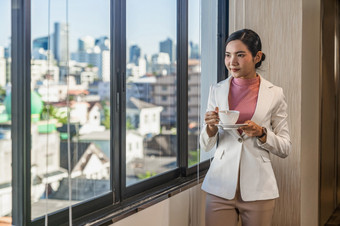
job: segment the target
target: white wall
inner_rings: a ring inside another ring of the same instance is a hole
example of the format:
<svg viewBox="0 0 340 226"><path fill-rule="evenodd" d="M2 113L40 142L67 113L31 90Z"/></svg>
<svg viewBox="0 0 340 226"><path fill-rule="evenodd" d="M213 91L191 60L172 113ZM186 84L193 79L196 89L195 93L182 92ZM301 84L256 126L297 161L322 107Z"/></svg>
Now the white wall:
<svg viewBox="0 0 340 226"><path fill-rule="evenodd" d="M204 202L205 197L204 193L200 190L200 185L196 185L196 186L175 195L152 206L142 210L130 216L112 224L112 226L130 226L134 225L143 226L204 226Z"/></svg>
<svg viewBox="0 0 340 226"><path fill-rule="evenodd" d="M321 0L302 0L302 52L301 91L302 92L301 99L301 160L300 164L301 174L301 221L300 226L314 226L318 225L319 205L319 149L320 111L320 63L321 59L320 46L321 39L320 34L320 19Z"/></svg>

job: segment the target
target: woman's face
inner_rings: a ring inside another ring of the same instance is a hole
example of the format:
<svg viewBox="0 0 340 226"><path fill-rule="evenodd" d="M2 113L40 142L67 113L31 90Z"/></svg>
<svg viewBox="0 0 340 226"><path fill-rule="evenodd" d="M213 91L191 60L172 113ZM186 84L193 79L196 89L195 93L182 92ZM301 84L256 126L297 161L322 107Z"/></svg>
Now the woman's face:
<svg viewBox="0 0 340 226"><path fill-rule="evenodd" d="M256 77L255 63L256 64L261 58L262 54L263 53L259 51L257 55L254 58L251 53L243 42L239 40L235 40L229 42L226 47L225 58L225 64L227 68L234 78L243 78L247 79ZM258 55L260 54L261 56Z"/></svg>

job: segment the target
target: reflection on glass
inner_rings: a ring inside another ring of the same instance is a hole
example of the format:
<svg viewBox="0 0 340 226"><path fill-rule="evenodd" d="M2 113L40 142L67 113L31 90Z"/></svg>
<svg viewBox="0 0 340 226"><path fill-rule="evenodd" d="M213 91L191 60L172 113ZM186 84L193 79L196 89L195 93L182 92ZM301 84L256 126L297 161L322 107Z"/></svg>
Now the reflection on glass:
<svg viewBox="0 0 340 226"><path fill-rule="evenodd" d="M200 36L200 22L199 24L200 18L199 12L200 4L200 0L189 0L188 5L189 9L188 20L188 82L188 147L189 151L188 156L188 167L193 166L199 162L199 120L200 99L201 71L201 63Z"/></svg>
<svg viewBox="0 0 340 226"><path fill-rule="evenodd" d="M147 1L133 0L127 0L127 43L126 50L127 54L126 65L126 82L127 91L126 98L126 185L130 185L172 169L177 167L177 157L176 116L177 112L176 105L176 39L176 0L151 0Z"/></svg>
<svg viewBox="0 0 340 226"><path fill-rule="evenodd" d="M31 22L32 38L31 75L31 138L32 142L31 151L31 191L32 219L67 207L70 203L74 204L103 194L110 191L110 56L109 24L110 16L110 1L83 0L61 1L32 0L32 18Z"/></svg>
<svg viewBox="0 0 340 226"><path fill-rule="evenodd" d="M11 225L12 199L12 189L11 184L12 176L12 169L11 167L12 157L11 122L11 99L10 95L11 85L11 53L11 4L11 0L2 0L0 3L0 225Z"/></svg>

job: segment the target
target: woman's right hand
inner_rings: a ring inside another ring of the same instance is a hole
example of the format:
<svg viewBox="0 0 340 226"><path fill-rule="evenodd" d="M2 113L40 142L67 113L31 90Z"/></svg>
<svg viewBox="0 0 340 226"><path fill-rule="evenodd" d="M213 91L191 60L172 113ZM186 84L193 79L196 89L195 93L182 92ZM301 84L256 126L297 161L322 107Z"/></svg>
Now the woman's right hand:
<svg viewBox="0 0 340 226"><path fill-rule="evenodd" d="M207 125L207 132L209 136L210 137L214 136L217 133L218 129L216 125L219 123L219 118L218 114L219 108L217 107L216 106L214 111L209 111L205 113L205 122Z"/></svg>

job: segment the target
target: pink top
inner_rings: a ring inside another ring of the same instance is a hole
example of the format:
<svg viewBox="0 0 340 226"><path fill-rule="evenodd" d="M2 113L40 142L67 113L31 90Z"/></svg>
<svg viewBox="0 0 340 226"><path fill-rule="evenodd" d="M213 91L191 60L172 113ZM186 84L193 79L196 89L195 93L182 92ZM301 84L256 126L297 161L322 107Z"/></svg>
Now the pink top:
<svg viewBox="0 0 340 226"><path fill-rule="evenodd" d="M232 78L230 86L229 97L228 95L229 107L230 110L236 110L240 112L239 120L235 123L239 124L251 119L255 111L256 106L257 102L260 82L260 78L258 75L257 77L249 79L236 78Z"/></svg>

